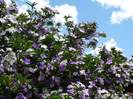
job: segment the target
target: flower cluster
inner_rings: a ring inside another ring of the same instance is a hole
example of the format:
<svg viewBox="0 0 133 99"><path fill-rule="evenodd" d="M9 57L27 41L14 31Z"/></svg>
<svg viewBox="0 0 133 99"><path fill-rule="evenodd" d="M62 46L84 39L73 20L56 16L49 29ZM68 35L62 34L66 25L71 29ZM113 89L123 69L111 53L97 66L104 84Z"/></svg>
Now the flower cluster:
<svg viewBox="0 0 133 99"><path fill-rule="evenodd" d="M116 98L130 99L131 96L127 93L128 86L132 84L133 70L133 66L122 54L122 53L113 49L109 51L104 47L97 56L93 56L89 54L85 55L84 52L87 47L91 47L95 48L97 43L97 38L106 36L104 35L106 34L97 32L96 29L97 26L95 22L89 23L90 22L84 23L74 24L73 21L69 21L69 16L65 16L65 26L68 33L64 35L60 35L63 31L59 28L63 25L54 21L54 16L58 13L52 9L47 7L43 8L39 11L35 8L35 4L29 4L30 9L25 13L18 14L18 9L14 1L8 8L4 0L0 0L0 99L63 99L95 99L108 99L106 98L112 99Z"/></svg>

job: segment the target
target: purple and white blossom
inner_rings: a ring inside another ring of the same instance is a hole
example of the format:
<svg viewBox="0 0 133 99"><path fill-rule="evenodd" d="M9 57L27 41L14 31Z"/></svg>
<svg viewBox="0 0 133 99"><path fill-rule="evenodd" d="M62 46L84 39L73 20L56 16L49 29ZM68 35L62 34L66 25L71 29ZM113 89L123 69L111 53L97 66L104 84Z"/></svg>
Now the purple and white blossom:
<svg viewBox="0 0 133 99"><path fill-rule="evenodd" d="M7 11L9 14L18 13L18 10L16 6L12 4L8 7Z"/></svg>
<svg viewBox="0 0 133 99"><path fill-rule="evenodd" d="M28 58L24 58L23 60L24 64L28 65L31 64L31 60Z"/></svg>
<svg viewBox="0 0 133 99"><path fill-rule="evenodd" d="M68 85L67 88L67 90L66 90L68 94L69 94L73 95L75 91L74 90L74 86L72 85Z"/></svg>
<svg viewBox="0 0 133 99"><path fill-rule="evenodd" d="M5 4L5 1L4 0L0 0L0 5Z"/></svg>
<svg viewBox="0 0 133 99"><path fill-rule="evenodd" d="M15 99L28 99L22 94L24 93L18 93Z"/></svg>
<svg viewBox="0 0 133 99"><path fill-rule="evenodd" d="M43 70L47 67L46 66L45 62L39 62L38 67L39 69Z"/></svg>
<svg viewBox="0 0 133 99"><path fill-rule="evenodd" d="M113 62L112 58L108 58L106 62L107 65L108 63L108 65L113 63Z"/></svg>

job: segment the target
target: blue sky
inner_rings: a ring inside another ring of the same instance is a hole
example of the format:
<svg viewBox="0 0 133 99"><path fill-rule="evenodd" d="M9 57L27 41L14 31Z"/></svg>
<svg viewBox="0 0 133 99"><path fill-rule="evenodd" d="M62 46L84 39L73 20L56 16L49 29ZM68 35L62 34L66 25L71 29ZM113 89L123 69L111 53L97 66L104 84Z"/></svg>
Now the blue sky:
<svg viewBox="0 0 133 99"><path fill-rule="evenodd" d="M129 57L129 56L133 55L133 44L132 46L133 38L133 14L131 9L133 8L131 4L133 4L133 0L115 0L117 1L111 0L29 0L32 1L37 1L41 6L46 5L54 7L58 9L63 13L67 12L71 14L77 22L88 21L96 21L98 25L98 31L103 32L104 32L107 34L107 38L105 39L100 40L100 42L104 42L109 46L114 46L118 48L122 49L125 55ZM20 2L21 1L27 1L25 0L16 0ZM62 6L65 5L67 4L66 8ZM58 17L59 20L62 18ZM70 5L70 10L69 8ZM68 11L67 9L68 7ZM72 7L72 11L71 9ZM128 2L125 2L126 1ZM112 43L114 44L111 44Z"/></svg>

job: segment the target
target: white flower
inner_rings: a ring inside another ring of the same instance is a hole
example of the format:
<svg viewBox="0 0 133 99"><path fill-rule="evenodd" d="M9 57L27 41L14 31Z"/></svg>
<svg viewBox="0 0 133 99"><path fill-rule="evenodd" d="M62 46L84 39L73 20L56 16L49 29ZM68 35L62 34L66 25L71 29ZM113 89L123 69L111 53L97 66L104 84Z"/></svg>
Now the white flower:
<svg viewBox="0 0 133 99"><path fill-rule="evenodd" d="M64 60L59 64L65 64L66 65L68 61L67 60L66 58L65 60Z"/></svg>
<svg viewBox="0 0 133 99"><path fill-rule="evenodd" d="M39 40L42 40L46 38L46 35L44 35L40 37Z"/></svg>
<svg viewBox="0 0 133 99"><path fill-rule="evenodd" d="M86 75L85 70L80 70L80 75Z"/></svg>
<svg viewBox="0 0 133 99"><path fill-rule="evenodd" d="M57 35L52 36L55 38L55 41L59 41L59 36Z"/></svg>
<svg viewBox="0 0 133 99"><path fill-rule="evenodd" d="M8 62L11 66L12 64L13 66L14 62L16 62L17 58L16 59L16 54L14 52L10 52L4 57L4 61Z"/></svg>
<svg viewBox="0 0 133 99"><path fill-rule="evenodd" d="M120 74L116 74L116 77L121 77L121 75Z"/></svg>
<svg viewBox="0 0 133 99"><path fill-rule="evenodd" d="M47 46L45 45L41 45L41 48L47 49Z"/></svg>
<svg viewBox="0 0 133 99"><path fill-rule="evenodd" d="M64 41L66 40L62 37L60 37L59 41Z"/></svg>
<svg viewBox="0 0 133 99"><path fill-rule="evenodd" d="M17 29L13 27L7 29L4 31L8 31L12 33L17 32Z"/></svg>
<svg viewBox="0 0 133 99"><path fill-rule="evenodd" d="M101 95L102 94L107 94L109 92L107 90L99 88L97 91L99 92L97 93Z"/></svg>
<svg viewBox="0 0 133 99"><path fill-rule="evenodd" d="M17 24L18 23L15 16L13 15L6 15L5 18L6 19L12 22L13 23Z"/></svg>
<svg viewBox="0 0 133 99"><path fill-rule="evenodd" d="M78 87L85 88L85 85L78 81L77 80Z"/></svg>
<svg viewBox="0 0 133 99"><path fill-rule="evenodd" d="M30 48L25 51L28 52L34 51L34 49Z"/></svg>
<svg viewBox="0 0 133 99"><path fill-rule="evenodd" d="M69 51L76 51L76 49L72 47L69 47Z"/></svg>
<svg viewBox="0 0 133 99"><path fill-rule="evenodd" d="M6 23L6 20L4 18L0 18L0 22L2 23Z"/></svg>
<svg viewBox="0 0 133 99"><path fill-rule="evenodd" d="M63 51L62 51L58 53L58 55L62 55L63 53Z"/></svg>

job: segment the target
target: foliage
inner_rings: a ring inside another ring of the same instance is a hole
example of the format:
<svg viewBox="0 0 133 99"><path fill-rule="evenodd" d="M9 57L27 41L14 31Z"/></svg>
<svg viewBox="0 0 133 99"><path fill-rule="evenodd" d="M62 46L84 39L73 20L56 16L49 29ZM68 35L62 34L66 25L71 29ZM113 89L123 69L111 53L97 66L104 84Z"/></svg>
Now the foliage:
<svg viewBox="0 0 133 99"><path fill-rule="evenodd" d="M58 13L52 9L47 7L43 8L39 11L35 8L35 4L26 3L32 8L25 13L18 13L17 5L13 2L8 8L4 0L0 0L0 99L33 99L33 97L36 99L87 99L89 98L94 99L109 99L120 98L127 99L131 96L125 93L125 89L128 85L132 83L133 70L133 65L129 64L130 63L127 58L122 55L122 52L116 50L112 47L111 51L107 51L106 47L103 47L98 55L94 56L90 54L84 55L84 50L91 47L95 48L97 43L97 38L102 37L106 37L105 33L100 33L96 31L98 25L94 22L90 22L75 24L68 19L72 18L69 16L65 16L65 21L64 25L68 34L60 35L62 24L55 22L54 17Z"/></svg>

